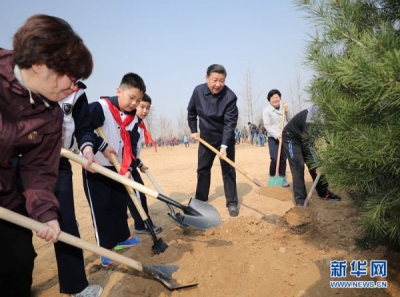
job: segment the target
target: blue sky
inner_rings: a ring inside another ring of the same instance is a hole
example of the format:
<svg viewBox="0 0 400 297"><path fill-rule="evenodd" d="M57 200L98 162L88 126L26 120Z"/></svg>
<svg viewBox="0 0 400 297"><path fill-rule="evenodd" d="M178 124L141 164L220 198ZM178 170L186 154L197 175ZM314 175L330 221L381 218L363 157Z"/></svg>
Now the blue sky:
<svg viewBox="0 0 400 297"><path fill-rule="evenodd" d="M172 120L185 111L194 87L205 82L205 73L208 66L215 63L224 65L228 73L226 83L239 97L238 105L244 122L244 104L242 100L244 93L246 73L249 69L253 73L254 89L254 96L259 98L256 105L258 111L267 105L266 95L270 89L277 88L283 93L282 99L290 103L290 95L295 87L297 75L305 84L311 74L303 65L305 46L311 26L296 9L290 0L277 1L247 0L191 1L187 0L153 1L103 1L75 1L34 0L36 1L2 1L0 15L0 47L11 49L13 35L29 16L36 13L43 13L58 16L69 22L93 54L95 66L92 76L86 82L89 101L95 101L102 95L114 95L122 76L128 72L136 72L146 81L148 94L153 98L154 116L163 115Z"/></svg>

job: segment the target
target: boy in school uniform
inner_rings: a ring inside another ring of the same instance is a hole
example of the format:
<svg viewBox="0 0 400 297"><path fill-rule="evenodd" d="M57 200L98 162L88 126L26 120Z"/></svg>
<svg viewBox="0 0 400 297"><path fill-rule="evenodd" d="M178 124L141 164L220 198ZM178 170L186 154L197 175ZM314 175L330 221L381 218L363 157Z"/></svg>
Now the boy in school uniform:
<svg viewBox="0 0 400 297"><path fill-rule="evenodd" d="M79 150L89 163L83 167L89 170L91 164L96 161L94 153L99 150L108 158L115 152L102 138L98 136L91 130L90 121L90 116L87 97L85 92L86 86L80 81L76 81L77 91L73 93L64 99L58 102L64 114L62 129L62 147L66 149L71 150L76 140ZM98 285L89 285L86 275L84 258L82 250L78 248L60 241L54 243L55 253L58 271L59 287L60 293L72 296L86 297L99 297L104 289ZM59 203L58 220L61 230L76 237L80 237L79 226L76 220L75 212L71 162L66 158L62 156L59 160L58 174L55 187L53 191ZM16 159L17 165L20 159Z"/></svg>
<svg viewBox="0 0 400 297"><path fill-rule="evenodd" d="M146 146L150 142L157 151L156 145L145 125L144 120L150 112L151 102L151 98L145 93L142 100L136 110L136 114L138 118L138 127L139 139L137 143L136 158L135 165L135 169L131 172L133 180L143 185L145 184L142 179L140 174L137 169L138 169L144 174L148 168L140 159L140 153L142 148L145 143ZM151 235L150 231L144 223L131 200L129 198L128 203L128 207L134 219L135 231L138 234L147 234ZM140 201L142 206L148 217L154 231L157 234L162 232L162 227L155 226L149 214L146 195L138 191L135 191L137 197L140 197Z"/></svg>
<svg viewBox="0 0 400 297"><path fill-rule="evenodd" d="M120 174L130 178L136 162L134 153L138 143L138 118L136 114L136 109L145 94L146 88L144 81L140 76L134 73L125 74L117 90L117 96L100 98L102 99L89 105L91 116L91 124L93 131L101 126L109 145L117 152L117 156L121 165ZM130 198L124 185L99 174L83 170L84 190L90 206L95 230L96 239L99 246L109 249L120 250L131 247L140 242L139 238L130 237L130 233L127 220L127 203ZM96 157L101 165L116 172L116 169L109 160L100 153L96 153ZM113 263L110 259L101 256L101 264L106 267Z"/></svg>
<svg viewBox="0 0 400 297"><path fill-rule="evenodd" d="M84 168L88 170L92 162L96 162L94 154L97 150L101 151L104 155L110 157L111 153L115 153L106 143L91 130L90 121L90 116L87 97L85 92L86 86L78 80L77 85L80 89L58 103L63 111L64 115L62 131L62 146L66 149L71 149L74 144L74 139L76 139L79 149L82 153L83 157L88 160L88 164ZM82 250L62 242L58 242L54 244L57 263L60 293L69 294L72 296L100 296L103 289L98 285L89 285L86 275L84 259ZM58 176L54 192L55 195L60 204L59 219L61 230L80 238L78 226L75 215L72 175L72 170L70 162L66 157L60 157Z"/></svg>

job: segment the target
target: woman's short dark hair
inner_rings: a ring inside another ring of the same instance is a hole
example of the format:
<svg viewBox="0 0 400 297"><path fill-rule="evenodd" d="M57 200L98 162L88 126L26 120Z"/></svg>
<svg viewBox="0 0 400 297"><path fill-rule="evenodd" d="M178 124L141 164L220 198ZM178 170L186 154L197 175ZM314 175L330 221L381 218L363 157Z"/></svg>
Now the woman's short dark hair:
<svg viewBox="0 0 400 297"><path fill-rule="evenodd" d="M88 78L92 72L93 66L92 56L89 50L87 49L82 40L74 31L70 25L63 19L48 15L38 14L30 17L20 29L15 33L13 41L14 61L21 69L29 69L35 64L44 64L49 68L60 74L67 74L78 79Z"/></svg>
<svg viewBox="0 0 400 297"><path fill-rule="evenodd" d="M268 101L270 101L270 98L276 94L280 97L281 97L281 93L280 91L276 89L271 89L273 90L270 90L267 96Z"/></svg>

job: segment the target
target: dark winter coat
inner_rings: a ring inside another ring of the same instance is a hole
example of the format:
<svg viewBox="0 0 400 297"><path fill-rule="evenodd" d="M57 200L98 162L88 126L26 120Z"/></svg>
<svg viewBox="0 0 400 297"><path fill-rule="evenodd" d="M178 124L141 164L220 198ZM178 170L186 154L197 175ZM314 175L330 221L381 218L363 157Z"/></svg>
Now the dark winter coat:
<svg viewBox="0 0 400 297"><path fill-rule="evenodd" d="M229 146L235 144L235 129L237 125L238 116L237 99L236 94L226 86L224 88L220 93L213 95L206 84L201 84L195 88L187 108L188 112L188 124L192 134L197 132L197 116L199 119L199 126L201 137L206 141L215 146L220 146L221 144Z"/></svg>

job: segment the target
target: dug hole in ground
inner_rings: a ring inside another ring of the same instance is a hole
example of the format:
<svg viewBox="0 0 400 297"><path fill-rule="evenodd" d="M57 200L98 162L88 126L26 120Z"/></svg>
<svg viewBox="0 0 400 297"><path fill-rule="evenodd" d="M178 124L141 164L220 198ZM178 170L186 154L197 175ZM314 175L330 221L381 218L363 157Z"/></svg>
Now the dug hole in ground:
<svg viewBox="0 0 400 297"><path fill-rule="evenodd" d="M146 264L176 264L180 269L171 276L181 283L199 283L194 287L171 291L154 278L118 263L106 268L101 267L99 257L91 252L84 252L88 279L91 284L99 284L105 289L102 296L119 297L144 296L178 297L209 296L359 296L400 296L400 272L399 253L389 252L383 247L361 251L355 244L355 239L361 236L357 223L358 213L351 200L343 193L341 202L322 201L315 192L307 210L293 209L292 201L283 201L260 194L259 188L237 171L237 182L240 212L239 217L231 218L226 208L220 164L216 157L212 172L212 178L209 201L220 213L223 222L219 227L203 231L192 228L183 228L168 216L169 209L164 202L147 196L151 216L156 225L162 226L164 231L158 234L169 246L163 254L155 255L152 251L153 240L150 235L135 235L132 217L127 218L133 235L142 238L141 244L119 253ZM183 146L159 148L156 154L152 148L143 149L141 157L167 196L185 205L194 194L196 185L197 145L190 145L189 149ZM33 297L67 296L59 293L57 270L53 245L33 236L37 254L33 277ZM387 260L388 277L372 279L387 281L387 289L332 289L329 283L334 280L371 281L370 277L349 275L350 262L354 260L375 260ZM269 156L268 147L257 147L242 143L236 146L236 163L266 185L268 180ZM73 164L75 201L75 207L82 239L96 244L89 207L83 190L80 165ZM331 279L331 264L333 260L347 261L347 278ZM154 189L146 174L141 174L147 187ZM307 188L311 188L311 178L306 171ZM292 179L288 165L287 180L291 183Z"/></svg>

